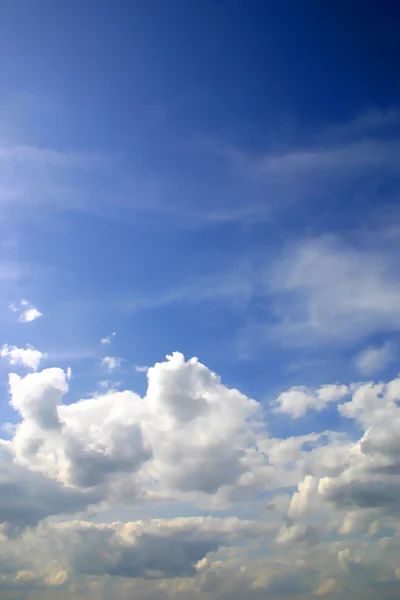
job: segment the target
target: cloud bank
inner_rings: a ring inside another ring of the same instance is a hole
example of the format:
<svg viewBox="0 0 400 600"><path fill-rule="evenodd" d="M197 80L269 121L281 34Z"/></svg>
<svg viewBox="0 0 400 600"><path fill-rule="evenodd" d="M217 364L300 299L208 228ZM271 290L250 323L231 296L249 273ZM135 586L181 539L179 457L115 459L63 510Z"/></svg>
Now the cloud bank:
<svg viewBox="0 0 400 600"><path fill-rule="evenodd" d="M70 375L56 366L22 376L12 373L9 377L10 404L20 417L11 439L1 441L0 562L2 591L33 598L37 590L48 599L56 588L63 597L91 596L94 588L105 597L179 598L289 598L312 594L334 599L349 595L360 598L367 590L378 598L389 598L391 591L400 587L395 551L400 546L398 525L400 482L400 378L384 383L327 384L318 388L291 388L266 407L236 390L226 387L218 376L195 358L187 360L177 352L147 370L147 391L143 398L131 390L112 391L65 404ZM340 421L354 426L278 439L267 432L269 411L294 419L335 405ZM153 515L142 520L120 518L128 514L149 513Z"/></svg>

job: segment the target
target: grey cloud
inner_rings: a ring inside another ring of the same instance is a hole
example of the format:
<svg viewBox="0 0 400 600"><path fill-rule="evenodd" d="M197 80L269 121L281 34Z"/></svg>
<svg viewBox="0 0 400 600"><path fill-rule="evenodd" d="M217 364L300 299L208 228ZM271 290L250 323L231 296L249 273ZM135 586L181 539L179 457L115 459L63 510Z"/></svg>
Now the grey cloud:
<svg viewBox="0 0 400 600"><path fill-rule="evenodd" d="M87 488L105 483L108 477L116 473L127 473L137 471L143 463L151 459L152 455L151 450L145 446L140 426L136 424L129 425L115 424L107 441L113 452L108 452L106 446L96 449L92 449L76 437L66 435L65 448L65 456L70 461L69 478L70 482L79 487Z"/></svg>
<svg viewBox="0 0 400 600"><path fill-rule="evenodd" d="M197 574L196 564L211 552L216 552L221 546L231 546L249 538L257 538L263 535L264 529L255 523L232 518L228 519L200 518L185 518L168 521L159 520L146 522L105 524L97 525L92 523L72 522L49 530L50 537L56 535L62 542L61 548L62 556L66 556L74 571L88 575L105 575L150 579L184 577L192 577Z"/></svg>
<svg viewBox="0 0 400 600"><path fill-rule="evenodd" d="M10 535L15 535L21 532L24 528L36 526L41 520L53 515L72 514L85 510L91 504L98 502L100 498L92 494L84 493L70 488L66 488L58 482L51 480L38 473L34 473L13 463L11 454L7 449L1 448L0 453L1 468L0 475L0 523L3 523L3 531Z"/></svg>
<svg viewBox="0 0 400 600"><path fill-rule="evenodd" d="M389 482L369 480L365 481L361 481L341 482L340 480L329 486L323 490L323 496L329 501L334 502L337 507L342 508L382 508L384 512L398 516L400 513L399 497L400 491L400 481Z"/></svg>

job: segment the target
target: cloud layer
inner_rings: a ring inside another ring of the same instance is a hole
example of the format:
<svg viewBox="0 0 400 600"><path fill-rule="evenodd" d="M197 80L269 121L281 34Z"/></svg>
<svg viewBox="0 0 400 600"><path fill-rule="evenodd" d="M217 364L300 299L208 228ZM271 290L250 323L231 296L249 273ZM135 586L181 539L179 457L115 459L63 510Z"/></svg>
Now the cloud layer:
<svg viewBox="0 0 400 600"><path fill-rule="evenodd" d="M291 597L302 593L339 599L343 593L359 597L367 590L384 599L398 585L399 571L392 550L400 544L398 527L400 480L400 378L384 383L329 384L318 388L291 388L266 407L223 384L218 376L194 358L186 361L179 352L148 369L148 388L143 398L129 390L115 391L65 404L70 375L56 367L23 376L9 375L10 404L21 416L12 438L1 442L0 560L3 590L25 590L28 599L39 588L45 596L54 589L74 595L95 585L105 597L126 598L124 589L140 598L236 598ZM342 421L355 424L349 431L322 431L286 438L273 437L267 432L268 410L297 419L314 410L322 411L333 402ZM143 520L121 520L117 515L144 511L171 515ZM193 516L179 516L190 507Z"/></svg>

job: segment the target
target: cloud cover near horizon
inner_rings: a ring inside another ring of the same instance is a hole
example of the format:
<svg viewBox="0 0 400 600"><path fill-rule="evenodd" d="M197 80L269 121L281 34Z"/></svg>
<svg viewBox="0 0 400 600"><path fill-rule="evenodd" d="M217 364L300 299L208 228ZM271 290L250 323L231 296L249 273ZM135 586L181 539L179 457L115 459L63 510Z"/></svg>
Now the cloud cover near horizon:
<svg viewBox="0 0 400 600"><path fill-rule="evenodd" d="M147 390L143 398L131 390L110 391L64 404L71 374L55 367L22 376L9 374L10 404L20 415L10 439L1 441L1 533L0 552L4 569L0 585L5 596L17 592L33 598L36 590L45 597L81 589L90 599L94 588L101 598L135 593L142 597L222 598L241 593L251 598L295 596L309 594L334 598L374 591L383 595L400 584L400 576L395 554L398 543L398 520L400 412L400 379L325 387L315 390L288 390L268 407L223 384L220 378L195 358L187 360L177 352L147 370ZM297 419L310 411L321 410L333 400L340 419L338 428L281 438L268 433L268 419L272 410ZM360 431L345 432L339 424L350 419ZM121 520L120 515L147 513L147 518ZM190 508L194 516L179 516Z"/></svg>

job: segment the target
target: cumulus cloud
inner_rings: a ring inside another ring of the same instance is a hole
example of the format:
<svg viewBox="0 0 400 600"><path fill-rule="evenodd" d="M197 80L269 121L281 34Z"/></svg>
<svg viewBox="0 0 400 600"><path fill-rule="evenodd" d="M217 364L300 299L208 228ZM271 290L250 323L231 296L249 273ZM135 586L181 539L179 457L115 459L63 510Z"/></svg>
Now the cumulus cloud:
<svg viewBox="0 0 400 600"><path fill-rule="evenodd" d="M27 527L34 527L41 520L51 516L64 514L69 515L79 512L96 503L100 500L96 495L66 487L56 481L49 479L22 466L16 464L13 460L12 448L2 442L0 446L0 525L3 534L14 536L18 534Z"/></svg>
<svg viewBox="0 0 400 600"><path fill-rule="evenodd" d="M278 397L273 403L275 411L288 414L294 418L298 418L302 416L310 409L317 410L323 410L330 402L337 402L348 394L348 388L344 385L326 385L314 390L303 387L293 387L287 391L282 393Z"/></svg>
<svg viewBox="0 0 400 600"><path fill-rule="evenodd" d="M21 300L19 304L12 303L9 308L14 312L18 313L20 321L25 323L33 321L44 315L40 312L37 308L31 304L26 300Z"/></svg>
<svg viewBox="0 0 400 600"><path fill-rule="evenodd" d="M197 574L199 564L210 552L215 552L222 546L231 546L249 539L258 539L265 535L265 528L254 522L241 520L234 518L191 517L168 520L159 520L105 524L77 521L59 525L52 530L62 542L62 552L77 573L92 575L108 575L132 578L158 579L162 578L191 577Z"/></svg>
<svg viewBox="0 0 400 600"><path fill-rule="evenodd" d="M36 370L43 359L47 357L47 354L39 351L32 346L28 345L24 348L19 348L15 346L11 346L4 344L0 350L0 356L7 359L11 365L21 365L31 369Z"/></svg>
<svg viewBox="0 0 400 600"><path fill-rule="evenodd" d="M82 584L82 594L94 580L105 597L121 597L121 589L126 589L127 598L199 598L262 599L265 595L290 597L300 593L328 597L354 597L354 572L362 574L361 590L379 580L395 582L397 565L388 543L375 552L376 538L389 539L394 545L398 537L400 478L400 378L384 383L361 383L290 389L276 400L274 409L292 416L306 416L308 410L335 406L345 430L316 432L277 439L266 432L265 414L260 404L222 382L220 377L194 358L187 360L177 352L147 370L148 388L143 398L129 390L107 389L97 396L65 402L70 380L62 369L52 368L22 376L10 374L10 404L21 416L9 440L0 443L0 531L8 537L7 547L0 542L0 571L3 557L14 557L7 580L14 587L21 578L46 590L53 586ZM121 520L120 514L163 514L163 519ZM197 516L227 509L230 514L251 515L251 519L226 516ZM192 511L195 516L175 517Z"/></svg>
<svg viewBox="0 0 400 600"><path fill-rule="evenodd" d="M63 395L68 389L67 378L63 370L58 368L51 368L43 370L39 373L30 374L22 378L12 372L9 376L9 383L11 399L10 403L21 415L25 421L34 423L45 430L60 427L60 422L57 409Z"/></svg>
<svg viewBox="0 0 400 600"><path fill-rule="evenodd" d="M218 493L225 497L238 488L247 489L257 485L268 472L263 453L257 450L257 441L262 433L259 404L235 390L226 388L217 376L194 358L186 362L182 354L176 353L162 363L158 363L148 371L148 388L144 400L130 391L119 392L112 390L105 394L63 406L63 396L69 387L62 369L49 369L21 378L14 374L10 375L11 404L23 417L13 441L17 460L33 469L64 482L86 488L105 483L124 473L131 473L131 486L140 488L140 484L147 476L146 491L169 496L199 494L217 501Z"/></svg>
<svg viewBox="0 0 400 600"><path fill-rule="evenodd" d="M378 347L368 347L356 357L356 366L360 373L367 376L376 374L382 370L395 360L396 356L396 351L394 345L388 342Z"/></svg>
<svg viewBox="0 0 400 600"><path fill-rule="evenodd" d="M112 341L116 335L116 332L112 332L111 334L101 339L100 342L102 345L106 345L111 344Z"/></svg>

